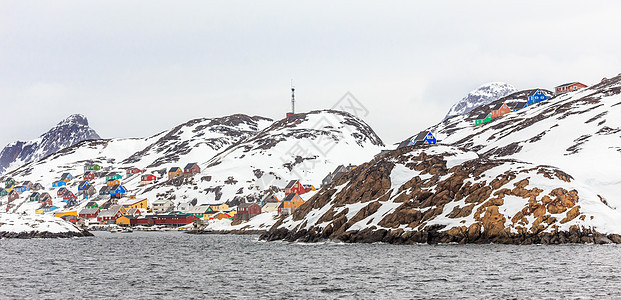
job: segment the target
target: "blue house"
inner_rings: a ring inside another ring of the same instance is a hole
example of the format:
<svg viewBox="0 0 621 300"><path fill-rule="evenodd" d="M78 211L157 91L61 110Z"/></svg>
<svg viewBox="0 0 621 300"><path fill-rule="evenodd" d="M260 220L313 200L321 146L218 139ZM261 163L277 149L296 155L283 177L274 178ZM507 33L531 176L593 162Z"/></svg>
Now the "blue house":
<svg viewBox="0 0 621 300"><path fill-rule="evenodd" d="M81 191L89 187L90 185L91 184L87 181L82 181L79 186L78 189L80 191Z"/></svg>
<svg viewBox="0 0 621 300"><path fill-rule="evenodd" d="M29 190L27 186L17 186L19 187L15 187L15 189L18 193L22 193Z"/></svg>
<svg viewBox="0 0 621 300"><path fill-rule="evenodd" d="M53 207L45 208L43 209L42 213L46 213L57 209L59 208L55 206L51 206Z"/></svg>
<svg viewBox="0 0 621 300"><path fill-rule="evenodd" d="M122 197L123 195L127 193L127 190L121 185L114 185L110 190L110 195L118 197Z"/></svg>
<svg viewBox="0 0 621 300"><path fill-rule="evenodd" d="M527 97L527 102L528 104L533 103L538 103L546 100L550 98L550 96L540 89L536 89L532 94Z"/></svg>
<svg viewBox="0 0 621 300"><path fill-rule="evenodd" d="M436 144L437 142L436 138L435 138L431 132L427 131L423 131L411 138L400 143L397 148L401 148L414 145L432 144Z"/></svg>
<svg viewBox="0 0 621 300"><path fill-rule="evenodd" d="M52 183L53 188L54 187L57 187L66 186L66 182L61 180L62 181L57 181Z"/></svg>

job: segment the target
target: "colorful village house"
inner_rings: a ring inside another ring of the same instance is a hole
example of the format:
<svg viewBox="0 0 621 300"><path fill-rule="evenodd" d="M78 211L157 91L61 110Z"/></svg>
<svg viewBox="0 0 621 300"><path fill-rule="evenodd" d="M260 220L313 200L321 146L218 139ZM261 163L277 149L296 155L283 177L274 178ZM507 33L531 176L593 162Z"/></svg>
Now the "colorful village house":
<svg viewBox="0 0 621 300"><path fill-rule="evenodd" d="M570 82L572 83L568 83L560 85L556 87L555 88L555 94L557 94L557 95L582 89L587 87L588 86L579 82Z"/></svg>
<svg viewBox="0 0 621 300"><path fill-rule="evenodd" d="M104 168L100 165L95 163L89 163L84 166L84 171L96 171L101 170Z"/></svg>
<svg viewBox="0 0 621 300"><path fill-rule="evenodd" d="M96 194L97 194L97 191L95 187L91 185L88 186L88 187L81 191L80 191L79 195L81 195L83 199L85 199L87 200L91 198Z"/></svg>
<svg viewBox="0 0 621 300"><path fill-rule="evenodd" d="M61 176L60 180L63 181L67 182L71 181L74 177L69 173L63 173Z"/></svg>
<svg viewBox="0 0 621 300"><path fill-rule="evenodd" d="M229 214L224 212L218 212L216 213L209 218L213 220L231 219L233 217Z"/></svg>
<svg viewBox="0 0 621 300"><path fill-rule="evenodd" d="M120 185L121 183L119 179L111 179L113 180L109 180L105 183L107 184L105 185L112 186Z"/></svg>
<svg viewBox="0 0 621 300"><path fill-rule="evenodd" d="M160 214L167 213L173 210L174 208L174 202L168 199L158 199L151 204L151 208L153 213Z"/></svg>
<svg viewBox="0 0 621 300"><path fill-rule="evenodd" d="M89 187L90 185L91 184L87 181L85 180L81 182L80 182L78 186L78 191L81 191Z"/></svg>
<svg viewBox="0 0 621 300"><path fill-rule="evenodd" d="M540 89L537 89L533 91L533 93L528 96L527 97L527 103L529 104L542 102L549 99L551 97L550 96Z"/></svg>
<svg viewBox="0 0 621 300"><path fill-rule="evenodd" d="M15 184L15 180L12 178L7 178L5 181L5 188L8 188L6 189L13 187Z"/></svg>
<svg viewBox="0 0 621 300"><path fill-rule="evenodd" d="M87 171L87 173L86 171L83 177L86 180L94 180L95 178L95 172L91 171Z"/></svg>
<svg viewBox="0 0 621 300"><path fill-rule="evenodd" d="M125 226L123 227L131 226L135 224L136 223L132 221L137 217L127 215L123 215L115 220L115 223L120 226Z"/></svg>
<svg viewBox="0 0 621 300"><path fill-rule="evenodd" d="M295 210L305 202L298 194L288 194L283 200L278 208L278 214L281 215L288 215L292 214Z"/></svg>
<svg viewBox="0 0 621 300"><path fill-rule="evenodd" d="M168 172L168 176L169 178L173 178L178 176L182 174L183 172L183 170L181 168L177 167L172 167Z"/></svg>
<svg viewBox="0 0 621 300"><path fill-rule="evenodd" d="M69 190L65 187L61 187L61 188L57 190L57 197L61 197Z"/></svg>
<svg viewBox="0 0 621 300"><path fill-rule="evenodd" d="M223 204L210 204L208 205L210 210L214 212L221 211L225 211L229 210L229 205L225 203L221 203Z"/></svg>
<svg viewBox="0 0 621 300"><path fill-rule="evenodd" d="M411 145L422 145L426 144L431 145L438 143L436 139L430 131L423 131L411 139L410 144Z"/></svg>
<svg viewBox="0 0 621 300"><path fill-rule="evenodd" d="M98 208L99 210L100 206L96 203L98 202L92 201L88 202L85 206L85 208Z"/></svg>
<svg viewBox="0 0 621 300"><path fill-rule="evenodd" d="M17 186L16 188L15 186L15 191L19 192L17 193L22 193L28 191L28 187L24 186Z"/></svg>
<svg viewBox="0 0 621 300"><path fill-rule="evenodd" d="M509 106L505 103L501 103L494 105L491 109L492 118L497 118L509 113L512 112L512 111Z"/></svg>
<svg viewBox="0 0 621 300"><path fill-rule="evenodd" d="M300 194L304 194L305 192L305 190L303 186L299 181L300 180L292 180L286 185L285 190L285 195L294 194L292 193Z"/></svg>
<svg viewBox="0 0 621 300"><path fill-rule="evenodd" d="M64 181L56 181L52 183L52 187L59 187L66 186L66 182Z"/></svg>
<svg viewBox="0 0 621 300"><path fill-rule="evenodd" d="M24 186L28 188L28 190L32 190L34 186L34 184L30 181L24 181L22 184L22 186Z"/></svg>
<svg viewBox="0 0 621 300"><path fill-rule="evenodd" d="M110 191L112 187L113 186L105 185L107 186L102 186L99 191L99 195L103 196L106 195L110 195Z"/></svg>
<svg viewBox="0 0 621 300"><path fill-rule="evenodd" d="M486 113L488 114L481 114L475 118L474 123L475 126L490 122L492 120L492 116L491 113Z"/></svg>
<svg viewBox="0 0 621 300"><path fill-rule="evenodd" d="M237 208L237 213L235 216L235 220L247 221L254 217L255 216L261 214L261 206L255 203L242 203L244 204L240 204Z"/></svg>
<svg viewBox="0 0 621 300"><path fill-rule="evenodd" d="M127 170L126 169L126 173L127 175L138 174L146 172L146 170L144 170L134 167L135 168L131 168Z"/></svg>
<svg viewBox="0 0 621 300"><path fill-rule="evenodd" d="M277 212L280 205L280 203L276 202L272 202L268 203L265 203L262 207L262 212Z"/></svg>
<svg viewBox="0 0 621 300"><path fill-rule="evenodd" d="M195 206L190 209L189 209L188 213L200 219L202 219L206 217L211 211L209 205L198 205L200 206Z"/></svg>
<svg viewBox="0 0 621 300"><path fill-rule="evenodd" d="M52 197L49 193L45 192L42 192L38 198L38 201L41 203L48 201L49 201L50 207L52 204Z"/></svg>
<svg viewBox="0 0 621 300"><path fill-rule="evenodd" d="M527 105L528 105L526 101L518 101L520 102L515 102L511 103L508 105L512 112L514 112L518 111L527 107Z"/></svg>
<svg viewBox="0 0 621 300"><path fill-rule="evenodd" d="M145 185L146 184L155 182L157 179L157 177L155 175L151 174L146 174L141 176L141 185Z"/></svg>
<svg viewBox="0 0 621 300"><path fill-rule="evenodd" d="M109 208L100 212L97 216L97 221L104 224L114 224L116 220L117 219L122 216L121 207L121 205L113 205Z"/></svg>
<svg viewBox="0 0 621 300"><path fill-rule="evenodd" d="M260 204L262 207L266 205L264 204L271 203L279 203L279 201L277 197L272 193L271 193L267 195L260 201Z"/></svg>
<svg viewBox="0 0 621 300"><path fill-rule="evenodd" d="M147 209L147 198L144 198L140 199L132 199L128 200L121 204L122 208L122 214L126 214L128 209L136 208L141 209Z"/></svg>
<svg viewBox="0 0 621 300"><path fill-rule="evenodd" d="M110 190L110 195L115 198L122 198L127 193L127 189L121 185L120 184L118 185L112 186Z"/></svg>
<svg viewBox="0 0 621 300"><path fill-rule="evenodd" d="M97 207L93 208L85 208L79 211L81 212L78 213L78 217L82 219L93 219L97 218L98 213L99 215L100 209Z"/></svg>
<svg viewBox="0 0 621 300"><path fill-rule="evenodd" d="M39 183L35 183L33 186L32 190L39 191L39 190L43 190L45 188Z"/></svg>
<svg viewBox="0 0 621 300"><path fill-rule="evenodd" d="M184 168L183 172L185 176L191 176L195 174L199 174L201 170L197 163L188 163Z"/></svg>
<svg viewBox="0 0 621 300"><path fill-rule="evenodd" d="M69 191L67 191L63 196L63 201L67 202L66 203L66 207L71 207L77 205L77 198L73 192Z"/></svg>
<svg viewBox="0 0 621 300"><path fill-rule="evenodd" d="M112 174L114 175L106 176L106 181L117 180L121 180L122 178L123 177L119 174Z"/></svg>
<svg viewBox="0 0 621 300"><path fill-rule="evenodd" d="M8 201L9 203L19 198L19 194L14 190L13 190L9 192L8 197Z"/></svg>
<svg viewBox="0 0 621 300"><path fill-rule="evenodd" d="M4 188L0 188L0 197L5 196L7 196L9 192L10 191L6 191L8 190Z"/></svg>
<svg viewBox="0 0 621 300"><path fill-rule="evenodd" d="M29 200L29 201L33 202L37 202L39 201L40 193L38 192L34 192L30 195Z"/></svg>

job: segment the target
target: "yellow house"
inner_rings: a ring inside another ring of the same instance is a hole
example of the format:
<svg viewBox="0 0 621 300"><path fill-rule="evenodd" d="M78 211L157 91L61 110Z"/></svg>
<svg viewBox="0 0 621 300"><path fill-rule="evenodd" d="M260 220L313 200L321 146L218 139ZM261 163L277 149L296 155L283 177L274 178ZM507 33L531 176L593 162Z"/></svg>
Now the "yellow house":
<svg viewBox="0 0 621 300"><path fill-rule="evenodd" d="M107 186L121 185L120 184L120 180L116 179L112 180L107 181Z"/></svg>
<svg viewBox="0 0 621 300"><path fill-rule="evenodd" d="M278 213L282 215L292 214L295 210L305 202L297 193L290 193L292 194L288 194L278 208Z"/></svg>
<svg viewBox="0 0 621 300"><path fill-rule="evenodd" d="M147 209L147 198L143 198L145 199L131 199L122 204L121 205L121 213L124 214L126 213L128 209L134 208Z"/></svg>
<svg viewBox="0 0 621 300"><path fill-rule="evenodd" d="M177 167L172 167L169 171L168 173L168 177L171 178L176 177L182 174L183 172L183 170L181 168Z"/></svg>
<svg viewBox="0 0 621 300"><path fill-rule="evenodd" d="M13 184L12 186L6 189L7 193L9 193L13 190L15 186Z"/></svg>
<svg viewBox="0 0 621 300"><path fill-rule="evenodd" d="M237 211L236 210L230 210L232 211L227 211L223 212L229 215L232 217L234 217L237 213Z"/></svg>
<svg viewBox="0 0 621 300"><path fill-rule="evenodd" d="M127 226L131 225L130 220L131 219L127 216L122 216L116 219L116 224L118 225Z"/></svg>
<svg viewBox="0 0 621 300"><path fill-rule="evenodd" d="M43 214L43 209L41 208L42 209L37 209L35 212L35 214Z"/></svg>
<svg viewBox="0 0 621 300"><path fill-rule="evenodd" d="M223 204L213 204L209 205L209 206L213 212L224 211L228 210L230 206L225 203L221 203Z"/></svg>
<svg viewBox="0 0 621 300"><path fill-rule="evenodd" d="M55 215L55 217L72 216L77 216L77 211L66 211L62 212L57 212L53 215Z"/></svg>

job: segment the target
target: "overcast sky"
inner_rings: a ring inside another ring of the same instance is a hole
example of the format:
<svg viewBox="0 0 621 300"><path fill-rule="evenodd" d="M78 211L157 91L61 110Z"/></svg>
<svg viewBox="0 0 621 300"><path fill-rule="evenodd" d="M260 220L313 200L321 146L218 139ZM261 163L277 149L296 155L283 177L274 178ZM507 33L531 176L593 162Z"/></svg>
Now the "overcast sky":
<svg viewBox="0 0 621 300"><path fill-rule="evenodd" d="M296 87L297 111L331 108L348 90L370 111L365 119L386 143L394 143L442 120L450 106L481 84L492 81L508 82L520 89L539 87L549 88L570 81L580 81L588 85L621 72L621 40L618 33L621 1L374 1L366 5L360 1L0 1L0 99L1 103L0 144L35 138L73 112L87 115L91 126L104 138L149 136L194 118L215 117L238 113L281 119L289 109L289 84L292 77Z"/></svg>

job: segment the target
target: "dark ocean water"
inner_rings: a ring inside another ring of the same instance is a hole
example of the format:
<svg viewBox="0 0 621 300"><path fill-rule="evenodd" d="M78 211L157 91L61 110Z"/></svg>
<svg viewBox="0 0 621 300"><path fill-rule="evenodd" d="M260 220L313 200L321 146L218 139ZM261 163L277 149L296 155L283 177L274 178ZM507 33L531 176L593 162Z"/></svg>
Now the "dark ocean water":
<svg viewBox="0 0 621 300"><path fill-rule="evenodd" d="M137 232L129 234L97 232L96 237L67 239L0 240L0 299L90 299L94 298L151 299L364 299L513 299L599 298L606 299L621 298L621 246L575 245L549 246L476 245L424 245L402 246L383 244L307 244L276 242L260 242L256 236L212 235L190 235L177 232Z"/></svg>

